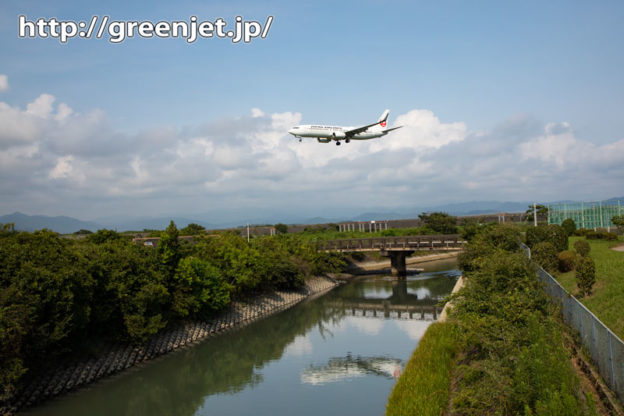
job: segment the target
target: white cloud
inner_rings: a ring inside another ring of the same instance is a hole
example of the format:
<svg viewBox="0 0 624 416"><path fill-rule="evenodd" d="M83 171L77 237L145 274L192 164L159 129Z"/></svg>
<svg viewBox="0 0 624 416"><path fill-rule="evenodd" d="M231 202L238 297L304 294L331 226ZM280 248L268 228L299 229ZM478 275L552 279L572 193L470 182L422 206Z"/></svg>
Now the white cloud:
<svg viewBox="0 0 624 416"><path fill-rule="evenodd" d="M341 217L376 209L391 210L395 207L424 206L459 200L544 200L593 198L616 195L624 184L624 139L601 145L578 138L569 122L542 124L528 116L513 117L488 131L472 132L463 122L442 122L432 111L420 109L397 115L394 125L406 126L378 140L356 141L338 146L304 139L302 143L285 132L292 126L301 123L302 114L293 112L269 114L255 107L247 116L212 121L203 125L186 127L156 126L133 136L111 128L103 111L96 110L81 114L47 94L42 94L23 109L0 102L0 193L0 211L23 210L63 213L68 205L79 211L86 208L86 200L98 202L101 212L90 212L84 215L105 215L113 209L123 212L148 207L163 212L211 211L240 218L256 218L263 213L308 216Z"/></svg>
<svg viewBox="0 0 624 416"><path fill-rule="evenodd" d="M50 171L49 176L52 179L56 179L67 178L71 174L73 170L72 166L73 156L69 155L62 157L58 158L57 162L53 169Z"/></svg>
<svg viewBox="0 0 624 416"><path fill-rule="evenodd" d="M36 99L27 105L27 113L37 116L41 118L46 118L50 116L53 110L53 104L55 100L54 96L47 94L42 94Z"/></svg>
<svg viewBox="0 0 624 416"><path fill-rule="evenodd" d="M3 74L0 74L0 92L8 91L9 87L8 79L7 75Z"/></svg>

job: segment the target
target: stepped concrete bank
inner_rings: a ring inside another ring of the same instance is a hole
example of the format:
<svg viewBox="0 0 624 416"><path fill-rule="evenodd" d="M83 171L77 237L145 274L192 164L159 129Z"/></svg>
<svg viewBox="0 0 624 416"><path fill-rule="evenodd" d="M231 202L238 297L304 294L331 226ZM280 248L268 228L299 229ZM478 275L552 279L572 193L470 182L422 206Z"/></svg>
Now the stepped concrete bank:
<svg viewBox="0 0 624 416"><path fill-rule="evenodd" d="M242 327L252 322L287 309L306 299L321 296L339 284L330 278L316 277L307 281L305 287L298 291L276 291L261 295L249 301L236 301L231 303L228 308L212 320L205 322L190 322L167 329L155 336L142 346L124 345L114 345L104 355L86 360L64 363L55 369L38 377L27 385L21 392L8 403L2 403L0 410L1 415L11 415L24 408L29 407L48 399L87 385L96 381L172 351L191 345L212 336L218 335L233 329Z"/></svg>

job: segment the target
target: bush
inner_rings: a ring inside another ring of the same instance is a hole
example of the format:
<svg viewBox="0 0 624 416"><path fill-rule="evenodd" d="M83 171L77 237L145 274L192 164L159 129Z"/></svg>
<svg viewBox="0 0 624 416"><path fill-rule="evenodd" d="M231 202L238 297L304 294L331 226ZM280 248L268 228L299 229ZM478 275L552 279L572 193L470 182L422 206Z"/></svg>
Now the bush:
<svg viewBox="0 0 624 416"><path fill-rule="evenodd" d="M558 264L557 250L554 245L549 242L541 242L536 244L531 251L531 255L532 259L542 266L545 270L549 272L553 272L557 270Z"/></svg>
<svg viewBox="0 0 624 416"><path fill-rule="evenodd" d="M612 241L617 240L618 236L614 233L612 232L600 231L588 231L586 234L586 238L590 240L603 240Z"/></svg>
<svg viewBox="0 0 624 416"><path fill-rule="evenodd" d="M587 257L590 252L591 248L590 244L585 240L579 240L574 243L574 248L579 255L583 257Z"/></svg>
<svg viewBox="0 0 624 416"><path fill-rule="evenodd" d="M576 254L572 251L566 250L558 253L558 267L559 271L564 273L570 271L574 269Z"/></svg>
<svg viewBox="0 0 624 416"><path fill-rule="evenodd" d="M574 231L574 235L576 236L580 236L582 237L587 235L587 233L592 231L594 231L589 229L583 228L579 228Z"/></svg>
<svg viewBox="0 0 624 416"><path fill-rule="evenodd" d="M577 285L579 289L582 297L586 295L591 296L592 289L594 284L596 280L595 273L595 265L593 260L589 257L581 257L578 262L576 268L576 273Z"/></svg>
<svg viewBox="0 0 624 416"><path fill-rule="evenodd" d="M568 236L572 236L574 233L576 229L576 225L574 221L572 219L568 218L562 222L561 227L564 229Z"/></svg>
<svg viewBox="0 0 624 416"><path fill-rule="evenodd" d="M531 249L537 244L543 242L550 242L558 252L568 249L568 235L563 228L554 224L549 225L541 225L537 227L529 228L526 233L526 243Z"/></svg>

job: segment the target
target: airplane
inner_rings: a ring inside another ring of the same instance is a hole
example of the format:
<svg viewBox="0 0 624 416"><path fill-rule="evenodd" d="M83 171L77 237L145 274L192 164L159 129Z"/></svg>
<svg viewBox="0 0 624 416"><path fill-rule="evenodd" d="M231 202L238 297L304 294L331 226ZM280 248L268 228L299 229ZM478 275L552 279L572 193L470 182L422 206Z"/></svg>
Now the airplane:
<svg viewBox="0 0 624 416"><path fill-rule="evenodd" d="M352 127L317 125L301 125L292 127L288 132L297 138L301 141L303 137L317 138L318 143L328 143L333 140L336 141L336 145L340 145L342 140L348 143L352 140L366 140L384 136L391 131L401 128L402 126L390 128L386 128L388 118L390 110L386 109L379 118L377 122L359 127Z"/></svg>

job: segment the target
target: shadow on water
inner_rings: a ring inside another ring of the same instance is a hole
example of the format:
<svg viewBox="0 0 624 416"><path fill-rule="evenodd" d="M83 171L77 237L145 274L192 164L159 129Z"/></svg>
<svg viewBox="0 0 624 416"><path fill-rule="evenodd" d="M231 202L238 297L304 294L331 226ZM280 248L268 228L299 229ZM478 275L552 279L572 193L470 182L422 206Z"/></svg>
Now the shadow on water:
<svg viewBox="0 0 624 416"><path fill-rule="evenodd" d="M309 406L318 406L307 414L319 414L324 405L315 392L304 389L326 384L345 386L344 380L382 376L386 383L381 392L376 387L378 406L383 408L392 380L417 342L418 335L401 339L401 350L391 349L378 352L390 337L398 336L383 326L391 322L386 318L348 317L345 309L335 308L336 301L385 302L389 301L393 304L434 305L450 292L456 280L457 274L452 263L443 271L427 271L401 281L385 276L371 276L351 282L320 298L302 303L291 309L227 334L210 339L198 345L172 354L66 397L61 398L25 412L34 415L159 415L236 414L235 405L227 396L234 396L243 410L252 414L288 414L278 406L286 398L280 391L290 389L298 389L293 395L300 402L310 401ZM264 399L262 404L270 407L253 408L257 400L252 392L264 384L266 368L282 363L271 375L273 385L270 392L275 396ZM303 353L291 359L290 364L283 364L285 353L289 348L294 351L300 342ZM314 354L305 355L307 344L315 345ZM365 341L370 348L352 355ZM340 345L329 347L333 337L340 338ZM423 322L417 330L423 332L429 322ZM396 327L404 327L410 322L396 322ZM383 333L384 340L375 340L374 335ZM246 392L246 398L239 399L241 392ZM292 372L287 382L285 372ZM325 392L326 397L336 392ZM272 402L276 407L271 407L266 402ZM350 333L344 328L350 325ZM219 400L230 400L224 404Z"/></svg>

